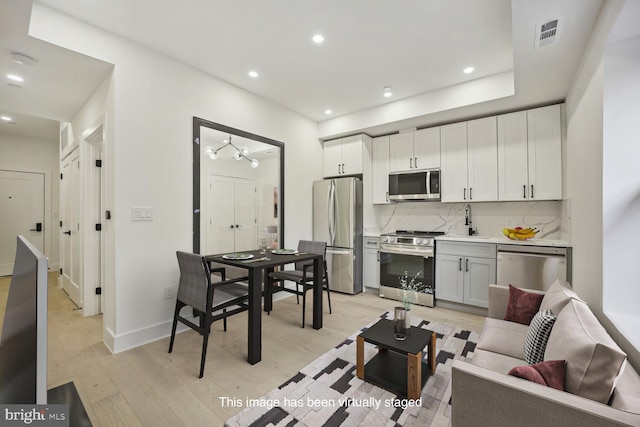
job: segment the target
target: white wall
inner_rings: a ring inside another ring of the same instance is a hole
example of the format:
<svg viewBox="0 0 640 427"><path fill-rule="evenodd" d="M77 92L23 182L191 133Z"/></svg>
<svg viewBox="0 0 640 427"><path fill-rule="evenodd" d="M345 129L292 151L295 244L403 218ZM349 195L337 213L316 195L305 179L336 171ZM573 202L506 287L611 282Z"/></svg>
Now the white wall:
<svg viewBox="0 0 640 427"><path fill-rule="evenodd" d="M610 286L609 278L603 275L603 261L624 257L625 248L607 244L609 228L603 217L603 211L618 216L624 212L617 207L609 206L608 201L619 198L609 191L618 192L618 186L610 183L603 185L603 160L605 168L617 167L618 160L624 165L622 158L628 154L622 153L618 159L611 159L612 152L623 148L608 139L603 139L604 130L603 119L608 102L604 102L605 80L604 46L607 36L625 1L608 1L604 6L579 70L566 100L567 124L567 181L568 199L565 204L571 219L570 223L573 246L573 288L590 306L601 322L627 354L630 361L635 367L640 366L640 353L616 327L605 313L603 305L603 286ZM625 265L623 280L633 280L633 267L638 263L635 259L631 265ZM631 301L637 301L637 297L621 295ZM637 245L637 238L631 250L635 252ZM628 146L627 139L626 150L637 151ZM623 181L628 181L628 176L623 176ZM637 314L637 303L634 308Z"/></svg>
<svg viewBox="0 0 640 427"><path fill-rule="evenodd" d="M111 336L104 339L113 351L117 352L169 335L174 301L164 299L163 287L177 284L178 274L175 250L190 250L192 242L192 196L191 153L192 117L196 116L280 141L285 142L285 199L286 245L294 247L299 239L311 237L311 211L300 210L300 206L311 206L311 181L321 178L322 147L317 139L317 127L315 123L277 105L127 41L57 13L39 4L34 3L30 34L47 41L116 64L113 76L114 126L113 143L106 160L114 169L107 182L113 194L111 242L114 257L105 268L114 274L107 279L115 290L114 306L106 309L115 313L112 321L105 315L105 326ZM131 222L131 209L135 206L153 206L154 220L147 222Z"/></svg>
<svg viewBox="0 0 640 427"><path fill-rule="evenodd" d="M638 261L638 248L640 233L638 222L640 215L640 146L638 142L640 135L640 123L638 119L640 112L640 37L637 37L607 44L604 60L605 76L604 80L603 157L603 311L633 344L636 348L640 349L640 332L637 327L640 322L640 315L637 304L640 299L640 286L631 278Z"/></svg>
<svg viewBox="0 0 640 427"><path fill-rule="evenodd" d="M0 133L0 169L19 170L41 172L46 172L45 191L45 199L48 204L45 208L45 215L44 232L45 244L44 253L49 259L49 270L56 270L60 268L59 243L59 187L60 189L58 154L59 149L58 140L59 136L56 132L48 139L44 139L7 133Z"/></svg>

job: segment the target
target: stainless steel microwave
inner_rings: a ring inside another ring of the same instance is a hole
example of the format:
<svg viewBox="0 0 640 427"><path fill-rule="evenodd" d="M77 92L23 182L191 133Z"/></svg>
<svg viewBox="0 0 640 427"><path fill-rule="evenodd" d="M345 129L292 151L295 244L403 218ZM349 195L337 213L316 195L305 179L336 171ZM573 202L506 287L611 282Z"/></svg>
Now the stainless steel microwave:
<svg viewBox="0 0 640 427"><path fill-rule="evenodd" d="M420 171L391 173L389 176L389 199L396 201L440 201L440 180L441 176L440 169L432 169Z"/></svg>

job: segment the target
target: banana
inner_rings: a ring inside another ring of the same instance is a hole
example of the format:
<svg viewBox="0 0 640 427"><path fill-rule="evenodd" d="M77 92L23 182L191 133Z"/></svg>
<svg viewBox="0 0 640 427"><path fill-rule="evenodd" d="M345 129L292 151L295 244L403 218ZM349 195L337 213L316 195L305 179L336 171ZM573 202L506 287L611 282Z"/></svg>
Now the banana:
<svg viewBox="0 0 640 427"><path fill-rule="evenodd" d="M538 232L539 231L534 228L527 227L529 228L503 228L503 234L509 238L513 240L524 240L535 237Z"/></svg>

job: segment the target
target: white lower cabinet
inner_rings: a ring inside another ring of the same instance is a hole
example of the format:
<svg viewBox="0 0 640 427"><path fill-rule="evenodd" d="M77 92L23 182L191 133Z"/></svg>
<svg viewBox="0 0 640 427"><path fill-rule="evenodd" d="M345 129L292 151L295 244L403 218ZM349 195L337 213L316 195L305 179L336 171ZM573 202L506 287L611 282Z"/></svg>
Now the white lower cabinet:
<svg viewBox="0 0 640 427"><path fill-rule="evenodd" d="M496 244L457 242L438 242L436 246L436 299L449 301L488 308L488 285L496 282Z"/></svg>
<svg viewBox="0 0 640 427"><path fill-rule="evenodd" d="M364 237L363 242L364 247L363 272L363 283L366 288L380 288L379 271L380 270L379 263L379 239L376 237Z"/></svg>

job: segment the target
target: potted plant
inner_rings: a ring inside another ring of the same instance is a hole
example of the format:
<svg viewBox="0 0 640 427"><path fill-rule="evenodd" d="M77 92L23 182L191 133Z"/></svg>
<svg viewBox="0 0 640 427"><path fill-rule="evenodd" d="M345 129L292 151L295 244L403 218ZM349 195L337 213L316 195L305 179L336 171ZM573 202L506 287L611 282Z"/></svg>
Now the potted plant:
<svg viewBox="0 0 640 427"><path fill-rule="evenodd" d="M410 314L411 306L416 302L417 294L422 288L422 282L418 281L418 277L422 274L422 271L417 272L413 277L409 277L408 271L405 271L403 276L399 277L402 293L402 297L401 302L407 313L406 318L406 327L410 329L411 323L411 318Z"/></svg>

